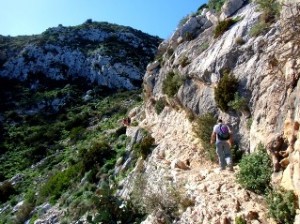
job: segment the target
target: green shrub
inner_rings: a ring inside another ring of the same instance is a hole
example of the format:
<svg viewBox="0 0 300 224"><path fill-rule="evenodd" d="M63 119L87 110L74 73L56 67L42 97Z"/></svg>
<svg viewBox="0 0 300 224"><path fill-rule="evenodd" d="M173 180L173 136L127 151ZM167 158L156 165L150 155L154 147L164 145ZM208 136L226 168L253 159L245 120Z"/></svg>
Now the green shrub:
<svg viewBox="0 0 300 224"><path fill-rule="evenodd" d="M231 147L232 160L234 164L236 164L240 162L243 156L244 152L242 149L241 151L237 145L233 145L232 149Z"/></svg>
<svg viewBox="0 0 300 224"><path fill-rule="evenodd" d="M82 159L83 168L83 172L84 172L88 171L94 167L99 166L100 168L103 164L104 166L105 161L110 159L111 157L115 155L115 151L113 151L108 143L104 141L100 140L93 142L88 150L83 150L80 152L80 156Z"/></svg>
<svg viewBox="0 0 300 224"><path fill-rule="evenodd" d="M250 130L253 122L253 118L251 116L248 120L247 118L247 122L246 125L248 130Z"/></svg>
<svg viewBox="0 0 300 224"><path fill-rule="evenodd" d="M30 215L31 212L34 208L33 204L26 202L20 207L21 208L17 211L16 216L15 222L18 224L22 224L26 222L25 221L29 219Z"/></svg>
<svg viewBox="0 0 300 224"><path fill-rule="evenodd" d="M165 107L166 103L165 99L161 98L160 97L158 101L156 101L155 106L155 110L158 116L161 112L162 112Z"/></svg>
<svg viewBox="0 0 300 224"><path fill-rule="evenodd" d="M267 201L269 214L277 223L284 224L293 224L296 213L296 198L293 192L294 191L285 191L281 190L279 191L271 191L267 196Z"/></svg>
<svg viewBox="0 0 300 224"><path fill-rule="evenodd" d="M183 79L181 78L179 74L173 72L169 72L166 76L166 77L163 82L163 85L162 89L163 93L170 97L174 97L175 93L176 94L183 83Z"/></svg>
<svg viewBox="0 0 300 224"><path fill-rule="evenodd" d="M13 186L10 182L6 181L4 181L0 186L0 202L6 202L9 198L12 195L16 193L16 192Z"/></svg>
<svg viewBox="0 0 300 224"><path fill-rule="evenodd" d="M211 113L207 113L200 116L196 121L196 123L194 127L194 131L197 135L197 136L200 140L205 152L207 157L212 161L218 162L217 161L216 153L215 151L215 147L210 144L210 140L212 131L214 126L215 125L217 120L215 119Z"/></svg>
<svg viewBox="0 0 300 224"><path fill-rule="evenodd" d="M237 37L235 41L238 45L242 45L245 44L245 40L241 37Z"/></svg>
<svg viewBox="0 0 300 224"><path fill-rule="evenodd" d="M188 20L190 16L189 14L185 16L179 21L179 22L177 26L178 28L184 25Z"/></svg>
<svg viewBox="0 0 300 224"><path fill-rule="evenodd" d="M259 10L263 12L263 21L267 23L271 23L275 21L275 19L279 17L281 9L281 8L280 4L278 0L255 0L255 3L257 3L259 8Z"/></svg>
<svg viewBox="0 0 300 224"><path fill-rule="evenodd" d="M199 53L198 51L199 54L206 50L209 46L209 43L206 42L202 43L199 47Z"/></svg>
<svg viewBox="0 0 300 224"><path fill-rule="evenodd" d="M268 31L269 27L268 24L263 21L260 21L257 23L250 29L249 34L252 37L256 37L260 35L264 34Z"/></svg>
<svg viewBox="0 0 300 224"><path fill-rule="evenodd" d="M77 178L75 177L78 177L79 165L74 165L76 166L72 166L65 170L57 173L50 177L48 181L42 186L39 192L40 201L42 201L49 196L52 200L52 202L58 199L70 186Z"/></svg>
<svg viewBox="0 0 300 224"><path fill-rule="evenodd" d="M257 150L253 153L249 155L244 156L241 161L239 165L241 170L237 174L237 180L243 187L256 193L265 193L265 192L269 186L269 181L270 183L272 171L270 158L268 156L265 149L262 144L259 144Z"/></svg>
<svg viewBox="0 0 300 224"><path fill-rule="evenodd" d="M179 59L179 64L183 67L187 66L190 62L188 57L186 56L184 56Z"/></svg>
<svg viewBox="0 0 300 224"><path fill-rule="evenodd" d="M220 12L223 5L224 5L225 1L226 0L209 0L207 4L209 9L213 9L217 11L218 12Z"/></svg>
<svg viewBox="0 0 300 224"><path fill-rule="evenodd" d="M135 144L134 149L138 156L142 156L143 159L146 159L147 157L152 151L153 144L155 143L155 140L150 134L146 133L146 134L143 138L140 143Z"/></svg>
<svg viewBox="0 0 300 224"><path fill-rule="evenodd" d="M187 31L187 32L184 33L184 40L186 41L190 41L194 39L195 37L196 36L192 33Z"/></svg>
<svg viewBox="0 0 300 224"><path fill-rule="evenodd" d="M235 224L247 224L246 220L240 216L239 216L235 218Z"/></svg>
<svg viewBox="0 0 300 224"><path fill-rule="evenodd" d="M1 172L0 173L0 182L2 182L6 179L4 174ZM1 154L1 148L0 150L0 156Z"/></svg>
<svg viewBox="0 0 300 224"><path fill-rule="evenodd" d="M218 38L220 36L228 30L229 30L232 25L236 23L236 21L232 19L230 19L230 18L219 22L218 23L214 31L214 38Z"/></svg>
<svg viewBox="0 0 300 224"><path fill-rule="evenodd" d="M83 136L85 132L85 128L84 128L80 126L78 127L72 128L70 132L69 137L71 141L76 142L78 140L82 139Z"/></svg>
<svg viewBox="0 0 300 224"><path fill-rule="evenodd" d="M228 106L237 111L240 111L246 108L247 107L247 103L246 99L238 94L238 93L237 91L234 95L234 100L230 101L228 104Z"/></svg>
<svg viewBox="0 0 300 224"><path fill-rule="evenodd" d="M206 4L202 4L199 8L198 6L197 12L200 14L201 13L203 9L208 8L208 5Z"/></svg>
<svg viewBox="0 0 300 224"><path fill-rule="evenodd" d="M230 101L234 100L234 95L238 88L238 80L234 76L227 73L226 72L220 80L216 88L215 89L215 100L217 105L221 110L226 112L229 109L228 104Z"/></svg>

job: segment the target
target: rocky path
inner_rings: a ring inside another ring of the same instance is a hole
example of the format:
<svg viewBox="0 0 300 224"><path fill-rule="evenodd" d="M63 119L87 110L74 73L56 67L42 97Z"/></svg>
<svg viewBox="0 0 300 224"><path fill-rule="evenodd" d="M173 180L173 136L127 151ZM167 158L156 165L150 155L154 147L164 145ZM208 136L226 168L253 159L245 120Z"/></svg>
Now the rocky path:
<svg viewBox="0 0 300 224"><path fill-rule="evenodd" d="M153 152L150 158L145 162L146 172L148 172L149 183L160 183L165 179L171 179L173 185L181 188L180 190L193 204L182 209L180 219L172 223L181 224L226 224L235 223L235 217L241 217L246 220L248 224L269 224L273 222L267 218L267 209L263 197L246 190L241 187L236 181L236 174L238 171L238 166L234 167L234 172L226 171L220 171L217 164L212 164L203 157L204 153L197 142L189 122L184 118L184 114L176 112L168 111L164 117L160 119L150 114L147 116L151 118L146 124L151 126L152 134L159 143ZM152 213L142 224L148 224L161 223L159 216ZM189 159L190 166L186 166Z"/></svg>
<svg viewBox="0 0 300 224"><path fill-rule="evenodd" d="M185 188L188 195L195 200L195 207L190 207L182 214L181 219L176 223L185 224L194 224L198 223L209 224L217 224L234 223L235 218L239 216L248 221L247 223L255 224L262 223L270 223L267 219L267 213L265 204L262 196L259 196L242 188L240 185L236 183L234 172L226 171L221 171L217 168L204 170L195 169L188 171L188 181ZM238 167L235 167L235 172L237 171Z"/></svg>

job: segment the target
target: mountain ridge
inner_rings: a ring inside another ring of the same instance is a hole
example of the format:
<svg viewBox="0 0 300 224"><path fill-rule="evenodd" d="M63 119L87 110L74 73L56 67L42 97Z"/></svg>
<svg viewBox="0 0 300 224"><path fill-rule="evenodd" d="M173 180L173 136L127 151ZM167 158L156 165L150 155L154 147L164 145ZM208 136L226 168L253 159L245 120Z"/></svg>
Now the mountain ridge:
<svg viewBox="0 0 300 224"><path fill-rule="evenodd" d="M0 59L1 71L0 76L22 80L34 79L43 77L47 79L59 81L66 81L69 79L86 79L86 83L101 85L105 87L117 89L132 89L140 85L143 74L143 70L154 55L158 44L161 40L160 38L151 36L129 27L121 26L104 22L94 22L90 20L79 26L65 27L61 25L57 27L48 29L40 35L17 37L1 37L1 55Z"/></svg>

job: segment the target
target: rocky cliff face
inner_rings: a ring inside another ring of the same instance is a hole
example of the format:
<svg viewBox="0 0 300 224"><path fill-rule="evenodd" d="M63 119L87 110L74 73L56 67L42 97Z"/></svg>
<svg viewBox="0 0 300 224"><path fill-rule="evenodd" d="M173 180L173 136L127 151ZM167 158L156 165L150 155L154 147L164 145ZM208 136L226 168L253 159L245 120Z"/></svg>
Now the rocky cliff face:
<svg viewBox="0 0 300 224"><path fill-rule="evenodd" d="M148 65L144 80L144 88L146 99L144 110L146 119L141 120L141 125L150 131L158 144L149 159L139 165L139 172L143 171L148 184L148 193L159 194L159 184L167 180L182 190L184 196L194 201L194 205L182 210L182 217L174 223L233 223L236 216L244 216L249 223L273 223L265 216L266 207L262 199L254 195L249 206L249 192L243 193L230 174L221 174L215 178L213 165L208 165L203 156L205 149L201 145L192 130L193 123L188 120L188 116L193 115L200 116L207 113L212 113L216 117L222 117L225 122L232 125L239 148L249 153L253 152L260 142L266 146L274 164L273 184L294 191L296 195L300 195L299 174L300 170L299 125L300 119L299 98L300 50L299 45L300 19L299 3L284 2L279 19L272 23L269 28L258 34L253 35L253 29L263 16L254 3L248 3L241 1L226 1L219 15L204 9L201 15L193 16L182 26L178 28L170 39L161 43L157 51L161 59ZM237 93L246 100L247 104L246 110L238 111L234 110L222 111L217 107L214 94L216 86L224 75L225 71L229 72L239 81ZM178 90L174 96L169 97L164 89L164 82L170 72L179 76L182 81ZM218 22L224 19L232 19L236 22L219 37L213 38ZM144 223L167 223L168 218L162 211L151 215ZM158 115L154 108L162 98L165 103L164 109ZM278 147L278 138L285 143ZM128 196L125 190L123 197ZM159 177L153 173L161 173ZM299 214L295 222L299 222ZM281 154L279 158L275 153Z"/></svg>
<svg viewBox="0 0 300 224"><path fill-rule="evenodd" d="M82 25L74 27L65 27L61 25L55 28L50 28L40 35L34 36L4 37L0 37L1 44L0 65L0 76L23 81L27 81L34 87L39 83L45 82L47 80L67 83L71 80L82 80L88 84L94 84L105 87L116 89L133 89L139 87L144 74L144 70L148 62L152 60L157 48L160 39L130 28L107 23L97 23L89 20Z"/></svg>

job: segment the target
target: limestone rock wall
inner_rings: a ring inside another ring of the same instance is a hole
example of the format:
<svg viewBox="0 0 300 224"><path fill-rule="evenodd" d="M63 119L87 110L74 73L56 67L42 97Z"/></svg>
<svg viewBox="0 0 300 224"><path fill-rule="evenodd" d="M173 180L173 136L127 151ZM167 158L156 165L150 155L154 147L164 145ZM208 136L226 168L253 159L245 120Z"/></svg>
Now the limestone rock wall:
<svg viewBox="0 0 300 224"><path fill-rule="evenodd" d="M158 49L162 59L149 64L144 79L144 87L147 105L145 109L146 117L142 124L148 127L158 142L157 147L148 161L152 161L155 157L167 158L172 171L172 161L177 160L184 162L190 158L194 161L189 170L212 170L214 166L192 156L195 147L197 156L202 157L203 149L191 131L178 131L187 128L191 128L192 124L187 125L185 112L192 113L196 116L211 112L233 126L236 141L241 149L251 153L261 141L265 146L271 146L275 136L281 136L283 143L280 149L280 157L275 159L278 165L274 173L272 183L277 187L282 186L286 189L292 190L299 196L300 183L299 174L300 170L299 155L299 122L300 112L299 105L300 43L299 39L300 27L300 6L298 2L284 2L281 13L281 17L273 24L267 32L257 36L251 36L250 31L260 19L261 14L254 3L243 4L231 13L223 13L222 17L239 18L237 22L219 38L213 38L214 29L219 18L214 12L203 11L202 22L210 26L202 26L193 40L185 40L180 27L169 40L163 42ZM220 198L212 196L212 192L206 190L198 193L199 203L196 199L195 207L185 210L177 223L232 223L234 216L242 215L250 223L273 223L265 218L265 214L258 214L250 209L246 209L246 200L242 200L244 212L238 212L234 206L238 204L235 199L228 203L224 203L226 193L221 194ZM243 113L232 111L225 113L218 109L214 100L214 88L221 78L223 69L228 69L239 81L238 93L247 100L249 111ZM164 94L162 90L164 80L169 70L178 74L185 80L172 100ZM233 195L237 195L238 185L227 188L221 177L215 179L208 174L209 178L202 179L203 182L212 181L207 185L212 187L214 181L222 185ZM160 115L156 115L154 108L156 102L162 98L167 99L167 106ZM168 219L160 213L149 216L145 223L160 223L159 219ZM258 204L251 207L262 211L266 209L263 200L255 198ZM212 203L214 208L220 206L227 212L215 213L208 203ZM185 171L186 178L180 183L186 183L191 174ZM166 143L171 135L176 136L169 145ZM202 183L194 189L205 189ZM174 115L182 112L181 119ZM187 145L187 149L181 148L182 144ZM151 165L145 163L145 169ZM183 27L188 27L190 20ZM161 163L156 159L156 166ZM211 197L206 198L206 191ZM298 214L295 223L300 219ZM158 151L164 151L161 156ZM231 179L230 175L224 178Z"/></svg>

